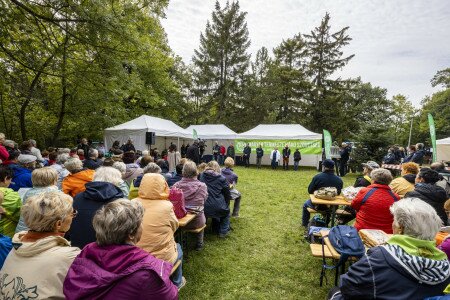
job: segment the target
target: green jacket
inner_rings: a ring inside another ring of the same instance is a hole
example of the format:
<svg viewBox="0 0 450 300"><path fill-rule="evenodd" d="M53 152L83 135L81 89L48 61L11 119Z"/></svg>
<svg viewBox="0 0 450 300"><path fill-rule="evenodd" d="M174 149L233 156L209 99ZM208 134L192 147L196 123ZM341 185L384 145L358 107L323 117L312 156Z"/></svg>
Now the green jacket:
<svg viewBox="0 0 450 300"><path fill-rule="evenodd" d="M4 208L5 212L1 217L0 222L0 233L8 236L12 238L15 233L15 230L20 217L20 209L22 205L22 201L18 193L9 188L0 187L0 192L2 192L4 196L3 203L0 205Z"/></svg>

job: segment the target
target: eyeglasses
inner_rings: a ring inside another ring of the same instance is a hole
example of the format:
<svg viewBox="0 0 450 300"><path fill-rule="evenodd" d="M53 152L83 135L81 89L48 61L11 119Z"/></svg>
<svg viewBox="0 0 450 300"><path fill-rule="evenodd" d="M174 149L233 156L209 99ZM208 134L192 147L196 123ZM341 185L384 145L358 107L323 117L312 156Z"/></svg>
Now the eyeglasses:
<svg viewBox="0 0 450 300"><path fill-rule="evenodd" d="M78 211L77 210L73 210L72 214L72 218L74 218L78 215Z"/></svg>

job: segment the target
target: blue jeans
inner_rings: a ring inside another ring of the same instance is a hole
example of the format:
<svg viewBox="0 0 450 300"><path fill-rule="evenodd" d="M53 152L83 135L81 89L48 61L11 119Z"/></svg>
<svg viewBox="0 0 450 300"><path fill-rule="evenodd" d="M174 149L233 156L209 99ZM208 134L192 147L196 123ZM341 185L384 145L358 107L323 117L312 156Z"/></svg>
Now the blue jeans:
<svg viewBox="0 0 450 300"><path fill-rule="evenodd" d="M307 208L314 208L314 206L311 201L310 199L306 201L303 206L302 219L302 226L307 227L309 222L310 217L310 213L308 212Z"/></svg>
<svg viewBox="0 0 450 300"><path fill-rule="evenodd" d="M218 218L212 218L212 228L218 228L219 234L225 235L230 229L230 216L228 213L226 216Z"/></svg>
<svg viewBox="0 0 450 300"><path fill-rule="evenodd" d="M298 170L299 162L300 161L294 161L294 170L297 171Z"/></svg>
<svg viewBox="0 0 450 300"><path fill-rule="evenodd" d="M177 259L174 263L174 264L179 261L181 261L181 262L179 266L172 275L171 277L171 281L178 287L181 285L182 281L182 265L183 253L181 245L178 242L177 244L177 251L178 255Z"/></svg>

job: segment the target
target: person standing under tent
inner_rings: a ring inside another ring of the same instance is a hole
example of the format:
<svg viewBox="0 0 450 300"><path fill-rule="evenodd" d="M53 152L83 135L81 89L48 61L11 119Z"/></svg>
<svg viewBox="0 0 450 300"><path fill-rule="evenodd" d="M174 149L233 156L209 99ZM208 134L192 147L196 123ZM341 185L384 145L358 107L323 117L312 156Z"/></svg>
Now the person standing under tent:
<svg viewBox="0 0 450 300"><path fill-rule="evenodd" d="M290 158L291 151L288 145L287 143L282 151L283 153L283 168L284 170L288 170L289 160L289 156Z"/></svg>
<svg viewBox="0 0 450 300"><path fill-rule="evenodd" d="M197 139L192 145L187 148L186 154L186 158L194 162L198 165L200 162L200 156L198 144L198 143Z"/></svg>
<svg viewBox="0 0 450 300"><path fill-rule="evenodd" d="M340 160L339 171L339 175L342 177L346 175L347 167L347 165L350 155L351 148L344 142L343 144L342 142L342 147L340 151L340 156L341 156Z"/></svg>
<svg viewBox="0 0 450 300"><path fill-rule="evenodd" d="M295 152L294 153L294 170L297 171L298 169L299 163L301 159L301 153L298 148L297 148Z"/></svg>
<svg viewBox="0 0 450 300"><path fill-rule="evenodd" d="M227 149L226 156L229 157L233 158L233 160L235 156L235 152L234 145L232 144L230 144Z"/></svg>
<svg viewBox="0 0 450 300"><path fill-rule="evenodd" d="M246 146L243 151L243 155L245 167L249 168L249 163L251 151L251 146L250 148L249 143L246 143Z"/></svg>
<svg viewBox="0 0 450 300"><path fill-rule="evenodd" d="M272 151L270 156L271 160L271 163L272 169L277 169L280 159L281 156L279 151L277 147L275 147L273 151Z"/></svg>
<svg viewBox="0 0 450 300"><path fill-rule="evenodd" d="M224 164L225 157L226 151L226 149L223 144L220 145L219 160L219 164L222 165Z"/></svg>
<svg viewBox="0 0 450 300"><path fill-rule="evenodd" d="M219 159L220 147L217 141L216 141L214 146L213 147L213 156L215 161L219 162Z"/></svg>
<svg viewBox="0 0 450 300"><path fill-rule="evenodd" d="M257 168L261 168L261 161L264 154L264 149L263 151L262 145L259 145L258 149L257 147L256 150L256 154L257 158L256 156L257 162Z"/></svg>

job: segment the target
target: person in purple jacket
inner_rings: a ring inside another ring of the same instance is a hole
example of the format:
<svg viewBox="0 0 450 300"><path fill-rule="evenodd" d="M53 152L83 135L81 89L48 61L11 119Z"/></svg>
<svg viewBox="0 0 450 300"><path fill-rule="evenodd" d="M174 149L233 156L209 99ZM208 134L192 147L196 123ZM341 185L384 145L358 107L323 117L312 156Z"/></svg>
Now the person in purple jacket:
<svg viewBox="0 0 450 300"><path fill-rule="evenodd" d="M169 278L172 268L172 264L156 258L147 252L135 246L142 234L142 221L145 210L140 202L126 199L119 199L105 205L96 214L93 220L93 226L96 233L97 241L87 245L75 259L70 267L64 282L63 291L67 300L78 299L153 299L164 300L178 299L178 289Z"/></svg>
<svg viewBox="0 0 450 300"><path fill-rule="evenodd" d="M232 217L239 217L240 205L241 197L241 193L236 189L236 185L238 181L238 177L234 172L232 168L233 166L234 168L234 160L230 157L228 157L225 161L224 165L226 167L221 170L221 174L226 178L230 186L230 192L232 200L234 200L234 204L232 213Z"/></svg>
<svg viewBox="0 0 450 300"><path fill-rule="evenodd" d="M182 190L185 198L185 205L187 209L190 209L200 211L195 218L184 229L195 229L203 227L205 225L206 221L205 215L203 211L205 202L208 196L207 187L205 183L201 182L197 179L197 167L195 162L188 160L184 165L182 169L182 179L172 186ZM197 236L196 250L199 251L203 248L204 230L202 230Z"/></svg>

